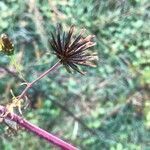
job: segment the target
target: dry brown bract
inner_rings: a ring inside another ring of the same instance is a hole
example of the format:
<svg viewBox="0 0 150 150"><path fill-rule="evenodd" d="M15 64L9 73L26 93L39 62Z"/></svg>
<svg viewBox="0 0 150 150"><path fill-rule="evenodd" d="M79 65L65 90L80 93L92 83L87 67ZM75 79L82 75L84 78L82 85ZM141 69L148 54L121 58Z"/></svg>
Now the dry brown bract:
<svg viewBox="0 0 150 150"><path fill-rule="evenodd" d="M87 50L97 44L96 43L92 41L95 36L94 35L90 35L86 37L83 37L83 32L84 30L81 31L80 34L75 36L73 35L74 31L74 26L71 26L71 27L68 33L62 31L62 28L59 24L56 30L56 34L51 33L52 37L52 39L50 42L52 49L53 50L55 55L59 58L62 64L64 65L68 72L72 72L72 70L78 71L79 73L84 74L78 67L78 65L89 66L93 67L95 66L93 62L93 61L97 59L97 56L88 52L89 51Z"/></svg>

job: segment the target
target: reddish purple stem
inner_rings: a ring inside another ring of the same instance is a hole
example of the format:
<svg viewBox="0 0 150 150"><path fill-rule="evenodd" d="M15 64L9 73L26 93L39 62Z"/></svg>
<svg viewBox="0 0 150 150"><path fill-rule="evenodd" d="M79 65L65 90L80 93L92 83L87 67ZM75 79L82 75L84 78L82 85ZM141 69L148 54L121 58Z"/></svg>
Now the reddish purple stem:
<svg viewBox="0 0 150 150"><path fill-rule="evenodd" d="M20 96L18 96L18 99L24 98L22 97L25 95L29 88L31 88L33 85L34 84L47 75L51 72L55 70L56 70L57 67L61 65L59 60L56 64L55 64L50 68L40 75L40 76L30 83L27 84L27 86L22 92Z"/></svg>
<svg viewBox="0 0 150 150"><path fill-rule="evenodd" d="M77 148L66 142L51 134L44 130L40 128L35 125L34 125L21 117L15 114L10 115L10 114L6 117L9 119L14 121L19 125L23 127L29 131L35 134L51 143L52 143L57 146L64 150L77 150ZM5 107L0 105L0 114L4 114L6 112L6 108Z"/></svg>
<svg viewBox="0 0 150 150"><path fill-rule="evenodd" d="M66 150L77 150L77 148L73 146L70 144L69 144L53 135L31 123L19 116L15 114L9 114L8 113L7 118L14 121L19 125L23 127L29 131L34 133L35 134L51 143L53 143L55 145L59 146L61 149ZM22 92L20 96L18 96L18 100L19 100L24 97L24 96L28 90L28 89L32 87L33 85L34 84L54 70L61 65L59 60L57 63L43 73L36 79L30 83L27 84L27 86ZM7 111L5 107L0 105L0 113L1 115L0 117L2 117L2 115L6 113L6 111Z"/></svg>

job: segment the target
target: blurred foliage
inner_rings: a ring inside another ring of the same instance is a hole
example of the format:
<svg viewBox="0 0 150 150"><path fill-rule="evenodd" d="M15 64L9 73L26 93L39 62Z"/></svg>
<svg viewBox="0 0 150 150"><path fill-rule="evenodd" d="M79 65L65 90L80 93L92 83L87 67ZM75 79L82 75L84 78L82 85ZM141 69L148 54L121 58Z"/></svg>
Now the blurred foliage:
<svg viewBox="0 0 150 150"><path fill-rule="evenodd" d="M92 50L97 52L99 56L99 60L96 69L92 68L85 68L87 73L85 77L78 74L69 74L62 68L42 80L29 91L29 98L30 100L28 108L24 111L24 115L28 120L65 140L70 142L84 150L96 150L100 149L107 150L150 150L150 94L149 96L150 85L150 4L148 0L63 0L41 0L27 0L23 1L17 0L0 1L0 33L7 33L13 41L15 45L15 55L11 57L0 54L0 104L8 103L11 96L10 91L11 88L17 96L23 90L24 86L20 86L23 80L32 81L43 71L54 64L57 60L49 51L48 39L50 38L50 30L51 32L59 21L67 31L71 24L76 24L77 31L82 28L87 28L86 33L96 34L97 46ZM33 135L22 130L18 131L17 135L9 137L6 133L6 127L2 124L0 127L1 138L0 143L0 149L9 150L26 150L57 149Z"/></svg>

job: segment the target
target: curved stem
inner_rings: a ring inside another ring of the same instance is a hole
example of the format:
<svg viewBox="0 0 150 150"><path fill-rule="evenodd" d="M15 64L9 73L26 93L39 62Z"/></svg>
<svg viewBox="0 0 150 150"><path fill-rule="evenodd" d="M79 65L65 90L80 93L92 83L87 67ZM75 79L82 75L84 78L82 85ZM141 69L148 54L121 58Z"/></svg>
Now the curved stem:
<svg viewBox="0 0 150 150"><path fill-rule="evenodd" d="M31 88L33 85L34 84L41 79L47 75L51 72L55 70L55 69L61 65L59 60L57 63L43 73L36 79L30 83L28 83L26 88L24 89L20 95L19 97L18 95L18 99L20 99L25 95L29 88Z"/></svg>

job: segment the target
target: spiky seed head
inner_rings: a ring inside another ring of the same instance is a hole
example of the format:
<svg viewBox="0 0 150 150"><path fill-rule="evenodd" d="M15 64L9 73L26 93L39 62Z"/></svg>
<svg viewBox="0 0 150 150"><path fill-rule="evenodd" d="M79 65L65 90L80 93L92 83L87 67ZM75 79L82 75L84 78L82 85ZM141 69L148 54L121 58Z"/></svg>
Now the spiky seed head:
<svg viewBox="0 0 150 150"><path fill-rule="evenodd" d="M72 70L74 70L82 74L84 74L84 72L79 69L78 65L85 66L89 66L93 67L96 65L93 63L97 58L96 54L92 53L92 54L87 50L97 44L93 41L94 35L88 35L87 37L83 37L84 30L80 30L82 31L77 35L74 35L74 26L71 26L69 32L66 32L62 31L62 26L59 24L56 29L56 34L52 33L51 32L52 39L50 40L50 44L55 55L59 58L61 63L64 65L68 72L72 72Z"/></svg>

